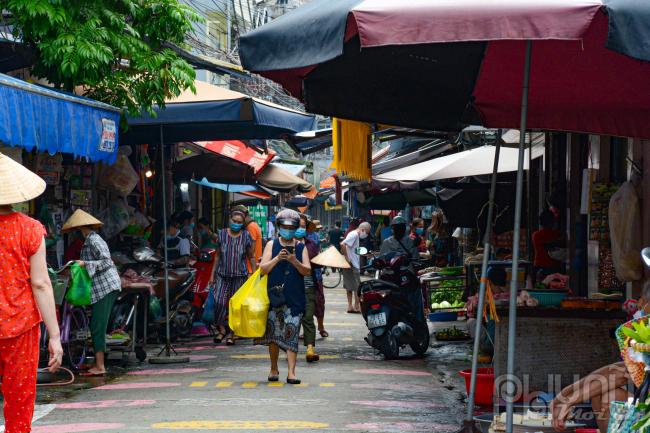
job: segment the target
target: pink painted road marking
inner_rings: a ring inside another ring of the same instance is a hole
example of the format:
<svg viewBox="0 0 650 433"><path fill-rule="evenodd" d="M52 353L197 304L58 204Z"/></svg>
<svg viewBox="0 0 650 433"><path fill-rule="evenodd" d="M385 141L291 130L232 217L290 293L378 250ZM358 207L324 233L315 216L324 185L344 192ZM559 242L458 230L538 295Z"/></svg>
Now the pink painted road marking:
<svg viewBox="0 0 650 433"><path fill-rule="evenodd" d="M190 361L201 361L214 359L218 358L217 356L213 355L190 355Z"/></svg>
<svg viewBox="0 0 650 433"><path fill-rule="evenodd" d="M215 350L226 350L229 348L226 346L197 346L191 348L192 351L196 351Z"/></svg>
<svg viewBox="0 0 650 433"><path fill-rule="evenodd" d="M125 427L125 424L117 423L77 423L73 424L67 424L47 425L33 426L31 431L34 433L58 433L81 432L88 432L102 430L119 429Z"/></svg>
<svg viewBox="0 0 650 433"><path fill-rule="evenodd" d="M373 407L386 408L418 408L422 409L427 408L448 408L449 406L440 404L421 401L413 401L383 400L374 400L372 401L351 401L350 403L358 405Z"/></svg>
<svg viewBox="0 0 650 433"><path fill-rule="evenodd" d="M182 384L175 382L126 382L128 383L123 383L104 385L93 389L98 390L118 390L141 389L164 388L174 387L178 387Z"/></svg>
<svg viewBox="0 0 650 433"><path fill-rule="evenodd" d="M350 386L354 389L366 389L381 390L404 391L431 391L440 387L435 384L433 384L430 386L410 384L394 384L372 383L367 383L365 384L353 384Z"/></svg>
<svg viewBox="0 0 650 433"><path fill-rule="evenodd" d="M363 369L359 370L356 370L353 372L361 374L382 375L391 375L414 376L432 376L431 373L419 371L411 370L387 369Z"/></svg>
<svg viewBox="0 0 650 433"><path fill-rule="evenodd" d="M102 401L80 402L63 403L55 405L57 409L90 409L107 408L126 407L143 406L155 404L156 400L104 400Z"/></svg>
<svg viewBox="0 0 650 433"><path fill-rule="evenodd" d="M148 369L136 371L129 372L128 375L160 375L183 374L196 373L200 372L207 371L207 369L201 368L181 368L177 369Z"/></svg>
<svg viewBox="0 0 650 433"><path fill-rule="evenodd" d="M458 429L458 425L430 423L418 423L399 422L395 423L370 423L350 424L345 427L352 430L360 430L374 432L412 432L429 431L433 432L446 431L454 431Z"/></svg>

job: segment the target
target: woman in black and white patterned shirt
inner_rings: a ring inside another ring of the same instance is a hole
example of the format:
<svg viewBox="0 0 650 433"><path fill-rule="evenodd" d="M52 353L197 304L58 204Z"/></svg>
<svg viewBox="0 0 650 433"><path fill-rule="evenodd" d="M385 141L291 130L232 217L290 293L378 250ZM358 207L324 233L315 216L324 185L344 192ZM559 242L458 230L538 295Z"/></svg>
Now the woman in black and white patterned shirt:
<svg viewBox="0 0 650 433"><path fill-rule="evenodd" d="M89 214L79 209L67 221L62 228L62 232L78 229L85 239L78 264L86 269L92 280L91 298L92 312L90 327L96 363L80 376L103 376L106 372L104 363L106 347L106 333L111 310L121 290L121 282L119 274L112 260L108 245L95 230L102 226L101 222Z"/></svg>

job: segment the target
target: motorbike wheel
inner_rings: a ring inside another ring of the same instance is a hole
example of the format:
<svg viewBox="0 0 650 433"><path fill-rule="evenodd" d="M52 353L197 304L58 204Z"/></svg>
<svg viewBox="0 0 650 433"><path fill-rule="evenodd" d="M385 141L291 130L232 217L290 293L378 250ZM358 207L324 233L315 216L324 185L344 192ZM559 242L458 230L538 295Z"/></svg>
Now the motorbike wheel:
<svg viewBox="0 0 650 433"><path fill-rule="evenodd" d="M389 331L384 335L382 343L382 349L381 351L384 355L385 359L390 360L399 358L399 345L394 335Z"/></svg>
<svg viewBox="0 0 650 433"><path fill-rule="evenodd" d="M416 330L415 335L415 341L409 344L414 353L420 356L425 354L429 348L430 342L430 338L428 326L424 325L420 325L419 329Z"/></svg>

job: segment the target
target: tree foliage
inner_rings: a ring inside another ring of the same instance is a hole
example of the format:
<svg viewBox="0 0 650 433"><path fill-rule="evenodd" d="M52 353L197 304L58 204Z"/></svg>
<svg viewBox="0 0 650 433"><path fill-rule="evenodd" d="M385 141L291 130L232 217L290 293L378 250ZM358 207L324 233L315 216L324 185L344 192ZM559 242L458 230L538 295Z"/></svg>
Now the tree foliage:
<svg viewBox="0 0 650 433"><path fill-rule="evenodd" d="M165 98L176 96L188 88L194 89L195 72L189 64L170 49L165 47L165 43L182 44L185 36L201 18L193 9L175 0L0 0L0 8L8 11L15 36L34 49L36 55L33 74L69 91L80 90L85 96L127 109L133 116L144 110L151 113L153 105L164 106Z"/></svg>

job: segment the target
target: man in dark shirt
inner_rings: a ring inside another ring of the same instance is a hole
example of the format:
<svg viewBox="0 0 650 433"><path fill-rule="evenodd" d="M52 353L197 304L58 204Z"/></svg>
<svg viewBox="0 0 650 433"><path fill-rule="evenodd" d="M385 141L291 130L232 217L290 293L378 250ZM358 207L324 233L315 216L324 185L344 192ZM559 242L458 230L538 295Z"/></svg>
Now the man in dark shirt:
<svg viewBox="0 0 650 433"><path fill-rule="evenodd" d="M341 229L341 223L337 221L335 224L335 228L329 231L328 234L329 244L336 247L339 252L341 249L340 244L342 240L343 235L343 231Z"/></svg>

